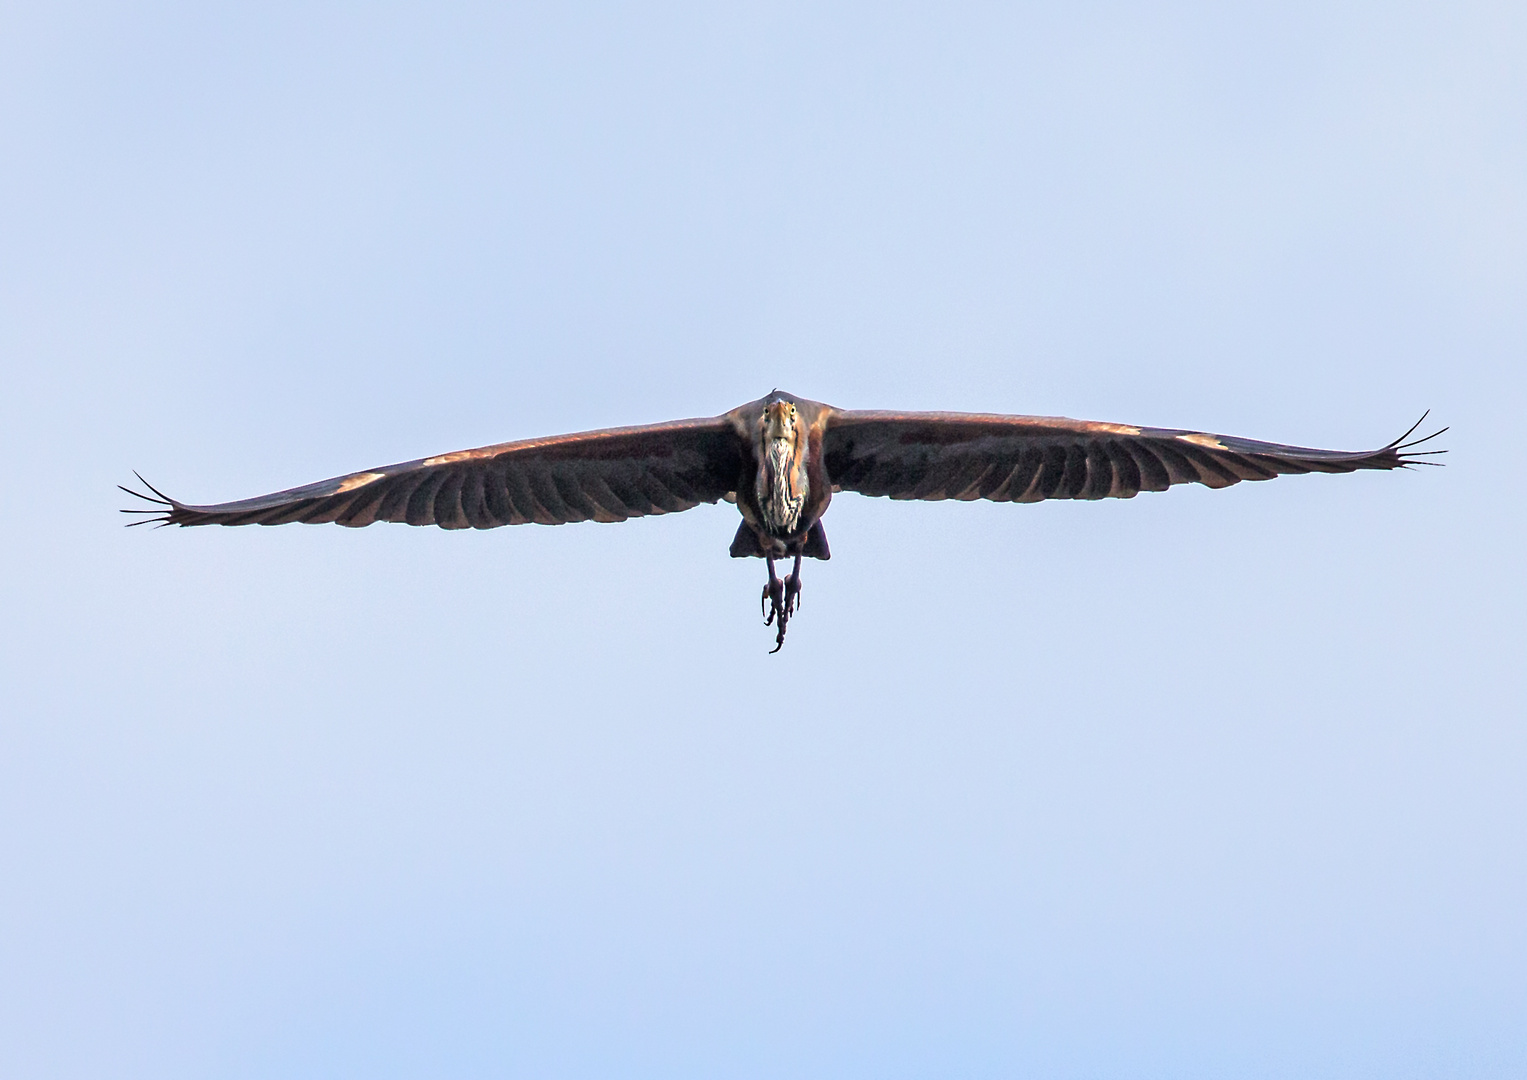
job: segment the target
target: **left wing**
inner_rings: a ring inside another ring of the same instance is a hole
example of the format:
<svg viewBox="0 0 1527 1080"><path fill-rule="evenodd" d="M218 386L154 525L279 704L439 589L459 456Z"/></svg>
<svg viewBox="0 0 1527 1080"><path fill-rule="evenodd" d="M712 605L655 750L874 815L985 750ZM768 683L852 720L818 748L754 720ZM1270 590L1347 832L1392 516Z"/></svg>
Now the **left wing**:
<svg viewBox="0 0 1527 1080"><path fill-rule="evenodd" d="M1218 489L1246 480L1265 480L1284 473L1342 473L1365 469L1391 469L1431 463L1418 459L1444 452L1411 449L1443 432L1406 442L1421 422L1390 444L1376 450L1352 453L1290 446L1198 432L1052 418L985 414L836 411L827 419L823 461L834 488L896 499L939 500L947 499L1034 502L1049 499L1130 498L1142 490L1159 491L1180 483L1199 483Z"/></svg>

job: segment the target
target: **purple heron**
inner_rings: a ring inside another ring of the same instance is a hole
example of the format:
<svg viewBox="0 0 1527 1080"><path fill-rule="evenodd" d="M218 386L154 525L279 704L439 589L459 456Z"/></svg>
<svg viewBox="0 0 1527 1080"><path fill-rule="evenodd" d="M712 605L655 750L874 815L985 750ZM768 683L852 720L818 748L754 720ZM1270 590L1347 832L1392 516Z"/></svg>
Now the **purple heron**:
<svg viewBox="0 0 1527 1080"><path fill-rule="evenodd" d="M517 441L384 466L246 500L197 506L166 497L143 481L151 494L122 489L155 505L125 512L147 515L132 523L191 526L331 522L357 528L379 520L456 529L531 523L609 522L686 510L703 503L734 502L743 518L729 549L732 557L762 557L769 568L762 601L766 625L776 626L775 652L781 647L801 594L801 559L831 557L822 518L834 494L841 491L895 499L1036 502L1048 499L1126 498L1188 482L1219 488L1281 474L1403 468L1444 451L1414 449L1439 433L1406 442L1421 422L1383 448L1359 453L1312 449L1197 432L1045 417L939 412L847 411L777 391L718 416ZM776 560L794 559L783 580L776 574Z"/></svg>

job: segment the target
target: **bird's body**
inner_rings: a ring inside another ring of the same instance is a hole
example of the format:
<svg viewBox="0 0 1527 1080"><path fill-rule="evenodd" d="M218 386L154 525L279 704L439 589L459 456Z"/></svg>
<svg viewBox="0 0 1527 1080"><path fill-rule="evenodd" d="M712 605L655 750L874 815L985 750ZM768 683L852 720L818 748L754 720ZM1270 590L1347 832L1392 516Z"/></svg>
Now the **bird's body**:
<svg viewBox="0 0 1527 1080"><path fill-rule="evenodd" d="M1400 439L1376 451L1353 453L1310 449L1179 430L1047 418L982 414L847 411L777 391L721 416L520 441L411 461L236 502L202 506L132 493L157 504L147 520L187 526L334 522L356 528L380 520L449 528L490 528L508 524L607 521L685 510L704 502L734 501L743 519L729 550L734 557L763 556L770 567L765 591L766 621L777 624L776 650L800 595L800 559L831 557L821 520L836 490L900 499L1016 501L1122 497L1192 481L1216 488L1291 472L1346 472L1404 467L1429 454ZM781 583L773 567L780 558L793 558L793 571Z"/></svg>

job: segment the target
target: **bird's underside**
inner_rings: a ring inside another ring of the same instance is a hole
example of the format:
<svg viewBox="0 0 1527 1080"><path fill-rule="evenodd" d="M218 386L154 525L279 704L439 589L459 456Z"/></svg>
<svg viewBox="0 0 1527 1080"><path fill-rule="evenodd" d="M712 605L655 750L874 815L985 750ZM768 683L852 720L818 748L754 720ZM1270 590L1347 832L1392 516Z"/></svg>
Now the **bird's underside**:
<svg viewBox="0 0 1527 1080"><path fill-rule="evenodd" d="M126 511L163 526L329 523L359 528L378 520L456 529L531 523L610 522L689 509L702 503L734 502L743 517L729 553L766 558L769 576L763 595L766 622L776 626L776 652L800 598L800 559L831 557L821 520L834 493L841 491L898 499L1036 502L1051 499L1124 498L1189 482L1217 488L1283 474L1405 468L1443 451L1414 449L1442 431L1407 442L1420 423L1380 450L1352 453L1297 447L1197 432L1051 418L986 414L846 411L777 391L720 416L511 442L385 466L246 500L210 505L186 505L143 483L151 494L122 489L154 506ZM775 562L794 560L783 581L776 575Z"/></svg>

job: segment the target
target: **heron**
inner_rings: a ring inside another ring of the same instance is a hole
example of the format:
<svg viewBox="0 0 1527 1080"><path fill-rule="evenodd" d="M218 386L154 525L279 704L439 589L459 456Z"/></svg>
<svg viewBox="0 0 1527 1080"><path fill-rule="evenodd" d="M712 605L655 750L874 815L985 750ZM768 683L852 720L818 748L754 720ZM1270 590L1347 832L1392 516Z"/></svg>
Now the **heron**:
<svg viewBox="0 0 1527 1080"><path fill-rule="evenodd" d="M727 501L742 515L729 551L733 558L764 558L769 573L760 599L765 625L774 627L777 653L801 601L801 560L831 558L822 519L834 495L843 492L902 500L983 500L1026 503L1055 499L1125 498L1192 482L1216 489L1284 474L1409 468L1446 451L1416 449L1448 429L1411 440L1426 415L1396 440L1374 451L1346 452L1300 447L1193 431L1047 417L975 413L844 410L778 390L717 416L521 440L406 461L234 502L195 506L169 497L138 476L147 491L121 489L153 505L122 511L140 516L133 523L181 526L316 523L361 527L380 521L465 530L530 523L615 522ZM788 559L791 569L781 578L776 566Z"/></svg>

